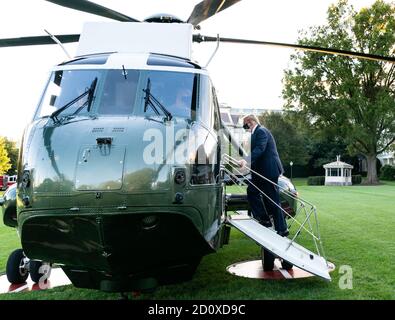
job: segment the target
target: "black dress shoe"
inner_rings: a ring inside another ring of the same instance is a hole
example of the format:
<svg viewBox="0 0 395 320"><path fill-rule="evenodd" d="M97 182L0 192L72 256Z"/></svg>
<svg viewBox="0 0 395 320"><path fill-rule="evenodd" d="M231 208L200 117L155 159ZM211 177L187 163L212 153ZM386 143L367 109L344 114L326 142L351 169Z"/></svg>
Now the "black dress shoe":
<svg viewBox="0 0 395 320"><path fill-rule="evenodd" d="M272 227L272 223L269 221L260 221L260 224L264 226L265 227L269 228Z"/></svg>
<svg viewBox="0 0 395 320"><path fill-rule="evenodd" d="M283 237L287 237L289 234L289 230L287 229L283 231L279 231L278 234Z"/></svg>

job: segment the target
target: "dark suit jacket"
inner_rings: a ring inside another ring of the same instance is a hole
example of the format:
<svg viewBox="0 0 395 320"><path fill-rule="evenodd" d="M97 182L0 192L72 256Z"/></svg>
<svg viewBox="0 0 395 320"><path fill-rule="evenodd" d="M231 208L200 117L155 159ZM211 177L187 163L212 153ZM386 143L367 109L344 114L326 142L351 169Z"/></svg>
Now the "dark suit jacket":
<svg viewBox="0 0 395 320"><path fill-rule="evenodd" d="M251 137L251 168L267 178L272 178L277 177L284 172L281 161L279 157L275 141L270 131L264 127L258 125L255 130Z"/></svg>

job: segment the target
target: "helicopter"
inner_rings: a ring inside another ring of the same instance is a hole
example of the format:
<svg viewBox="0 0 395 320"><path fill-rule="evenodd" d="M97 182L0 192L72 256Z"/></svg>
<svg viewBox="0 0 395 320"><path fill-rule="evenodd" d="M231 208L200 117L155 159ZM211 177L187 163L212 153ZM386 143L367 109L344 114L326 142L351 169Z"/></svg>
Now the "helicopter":
<svg viewBox="0 0 395 320"><path fill-rule="evenodd" d="M14 282L26 280L28 272L37 280L41 278L43 265L59 264L74 286L113 292L125 292L133 290L149 290L157 286L191 279L203 256L215 252L229 242L231 226L238 228L261 245L290 262L329 280L326 260L261 226L250 217L230 218L226 212L248 209L247 198L239 195L226 195L224 182L225 164L235 164L235 159L226 154L221 142L224 137L231 143L239 156L248 156L221 120L216 92L206 68L192 60L191 45L201 42L267 45L394 62L393 58L333 49L242 39L207 36L195 33L200 23L241 0L205 0L197 4L186 21L168 14L158 14L141 21L86 0L47 0L55 4L105 17L118 21L107 23L87 23L81 35L77 34L0 39L0 47L79 42L76 56L60 63L53 68L31 122L24 131L18 165L18 180L14 191L8 195L12 203L4 220L7 225L18 229L22 247L11 254L7 264L7 276ZM257 237L256 229L263 234Z"/></svg>

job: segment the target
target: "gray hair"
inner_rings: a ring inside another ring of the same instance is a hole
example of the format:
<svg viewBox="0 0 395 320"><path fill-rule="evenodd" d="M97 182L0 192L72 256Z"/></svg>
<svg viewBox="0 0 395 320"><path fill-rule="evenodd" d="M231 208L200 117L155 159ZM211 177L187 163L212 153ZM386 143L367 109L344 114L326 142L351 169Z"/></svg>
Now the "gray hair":
<svg viewBox="0 0 395 320"><path fill-rule="evenodd" d="M245 119L249 119L254 121L258 124L260 125L260 122L256 115L252 114L250 114L248 115L243 118L243 123Z"/></svg>

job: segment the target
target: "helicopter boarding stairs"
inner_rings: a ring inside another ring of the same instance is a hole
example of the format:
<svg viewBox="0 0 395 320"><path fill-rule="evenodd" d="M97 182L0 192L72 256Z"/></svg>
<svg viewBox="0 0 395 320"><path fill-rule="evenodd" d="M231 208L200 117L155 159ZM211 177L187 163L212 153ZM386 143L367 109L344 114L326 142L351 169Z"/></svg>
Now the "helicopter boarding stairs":
<svg viewBox="0 0 395 320"><path fill-rule="evenodd" d="M227 223L239 230L261 246L275 255L292 264L310 273L329 281L332 279L329 274L330 266L325 257L320 235L318 228L318 220L315 206L300 198L295 196L283 187L276 185L285 193L290 197L297 201L297 209L295 215L293 216L279 206L280 210L288 216L290 221L288 225L290 232L290 238L279 236L274 229L265 227L252 217L246 214L245 211L238 211L233 215L227 215ZM223 157L225 164L232 169L230 170L225 166L225 171L240 189L245 194L245 189L241 186L247 186L248 183L256 187L252 181L245 182L245 180L238 177L244 176L240 170L237 160L224 153ZM301 234L306 235L311 235L317 252L315 253L296 243L296 240ZM274 184L273 182L247 167L249 171ZM272 200L261 190L257 188L262 195Z"/></svg>

